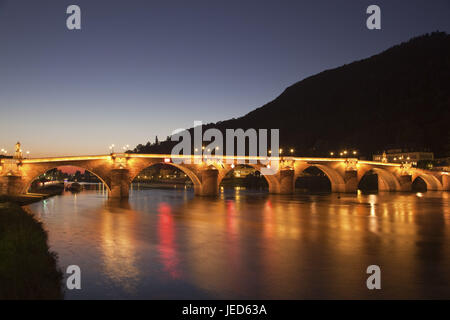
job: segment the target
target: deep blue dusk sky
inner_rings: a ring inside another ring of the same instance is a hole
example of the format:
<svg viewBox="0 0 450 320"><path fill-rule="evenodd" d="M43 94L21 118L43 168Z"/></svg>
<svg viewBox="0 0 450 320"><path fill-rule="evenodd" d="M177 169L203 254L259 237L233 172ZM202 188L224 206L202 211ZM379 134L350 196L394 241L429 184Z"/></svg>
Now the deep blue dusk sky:
<svg viewBox="0 0 450 320"><path fill-rule="evenodd" d="M206 123L241 116L275 98L288 86L315 73L370 56L417 35L438 30L450 32L450 1L343 1L219 1L213 0L153 1L149 0L105 1L60 0L44 1L0 0L0 147L11 150L18 139L34 156L108 153L109 144L134 146L157 137L163 139L178 127L192 127L194 119ZM82 31L69 31L66 27L66 7L71 4L80 5L82 12ZM382 12L382 31L371 31L366 28L366 7L371 4L380 5Z"/></svg>

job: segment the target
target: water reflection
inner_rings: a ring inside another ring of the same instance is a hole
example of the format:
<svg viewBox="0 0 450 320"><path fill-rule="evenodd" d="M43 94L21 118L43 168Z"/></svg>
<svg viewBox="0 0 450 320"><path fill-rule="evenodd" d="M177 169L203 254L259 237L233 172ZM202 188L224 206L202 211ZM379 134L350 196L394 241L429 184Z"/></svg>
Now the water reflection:
<svg viewBox="0 0 450 320"><path fill-rule="evenodd" d="M448 273L450 269L450 214L448 193L426 192L420 197L413 193L380 193L376 195L302 195L282 196L244 190L225 191L216 199L194 197L192 190L134 190L129 201L121 202L110 201L99 190L55 197L28 207L45 223L52 249L58 252L62 269L71 264L78 264L82 270L82 291L66 293L67 298L273 298L278 299L315 298L450 298L450 281ZM372 264L380 265L382 272L382 291L366 290L366 267Z"/></svg>
<svg viewBox="0 0 450 320"><path fill-rule="evenodd" d="M124 291L129 294L133 294L140 279L141 272L138 268L137 259L137 252L138 247L133 230L136 223L136 215L134 211L128 209L129 206L121 202L114 202L115 206L110 203L105 207L107 210L101 209L93 213L99 220L100 244L102 256L101 258L102 268L102 274L109 278L113 285L122 287Z"/></svg>
<svg viewBox="0 0 450 320"><path fill-rule="evenodd" d="M161 202L158 209L159 215L158 223L159 247L161 261L164 266L164 270L168 272L172 276L170 277L176 278L180 277L180 272L178 269L178 261L174 239L175 235L174 224L173 218L171 212L171 208L169 204L165 202Z"/></svg>

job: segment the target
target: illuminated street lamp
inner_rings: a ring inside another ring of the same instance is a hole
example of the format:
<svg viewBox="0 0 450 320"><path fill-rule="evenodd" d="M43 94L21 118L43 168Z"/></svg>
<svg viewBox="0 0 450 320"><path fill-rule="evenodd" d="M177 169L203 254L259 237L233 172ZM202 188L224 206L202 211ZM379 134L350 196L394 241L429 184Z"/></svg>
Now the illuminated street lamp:
<svg viewBox="0 0 450 320"><path fill-rule="evenodd" d="M291 148L290 151L291 155L294 151L294 149Z"/></svg>
<svg viewBox="0 0 450 320"><path fill-rule="evenodd" d="M334 154L334 152L330 152L330 156L333 156Z"/></svg>
<svg viewBox="0 0 450 320"><path fill-rule="evenodd" d="M356 155L357 153L357 151L353 151L353 155Z"/></svg>
<svg viewBox="0 0 450 320"><path fill-rule="evenodd" d="M282 154L283 150L281 147L279 150L279 154Z"/></svg>

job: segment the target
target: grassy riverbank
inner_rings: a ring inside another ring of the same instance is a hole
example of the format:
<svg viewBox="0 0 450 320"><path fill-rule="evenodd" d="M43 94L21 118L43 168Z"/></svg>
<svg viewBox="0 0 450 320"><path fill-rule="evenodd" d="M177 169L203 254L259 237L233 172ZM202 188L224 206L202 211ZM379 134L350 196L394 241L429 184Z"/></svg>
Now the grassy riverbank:
<svg viewBox="0 0 450 320"><path fill-rule="evenodd" d="M0 203L0 299L59 299L63 298L62 286L62 274L57 266L57 255L50 251L47 242L47 234L41 223L37 221L34 217L23 210L19 205L8 202Z"/></svg>

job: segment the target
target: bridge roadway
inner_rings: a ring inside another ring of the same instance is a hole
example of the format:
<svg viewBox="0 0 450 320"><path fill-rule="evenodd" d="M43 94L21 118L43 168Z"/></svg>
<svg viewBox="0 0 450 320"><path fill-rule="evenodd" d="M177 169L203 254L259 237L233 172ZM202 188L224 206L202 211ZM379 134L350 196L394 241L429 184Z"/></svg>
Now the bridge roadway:
<svg viewBox="0 0 450 320"><path fill-rule="evenodd" d="M142 170L153 165L161 163L174 166L184 172L192 181L196 195L211 196L217 195L221 181L229 171L239 164L246 164L260 171L267 180L269 187L269 192L279 194L288 194L293 193L296 179L306 169L313 166L321 170L329 179L331 183L332 192L347 193L356 193L359 183L363 176L370 171L377 174L379 191L411 191L411 187L414 180L420 177L425 181L428 190L435 190L446 191L450 190L450 180L449 173L418 169L408 164L400 164L365 161L354 158L342 158L264 157L195 156L178 156L155 154L110 154L106 155L18 159L1 159L0 164L0 195L17 195L26 194L32 182L40 175L54 168L62 166L74 166L87 170L97 176L107 187L110 197L117 198L128 198L131 182ZM272 171L270 174L263 171Z"/></svg>

